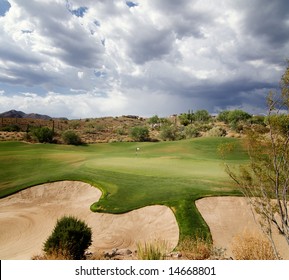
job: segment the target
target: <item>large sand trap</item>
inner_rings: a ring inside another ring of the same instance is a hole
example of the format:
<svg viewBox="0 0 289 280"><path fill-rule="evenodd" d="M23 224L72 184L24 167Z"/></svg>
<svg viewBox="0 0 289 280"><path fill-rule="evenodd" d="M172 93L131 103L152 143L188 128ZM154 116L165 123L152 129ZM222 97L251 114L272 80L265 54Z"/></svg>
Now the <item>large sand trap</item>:
<svg viewBox="0 0 289 280"><path fill-rule="evenodd" d="M228 256L233 256L231 245L234 237L247 231L254 233L261 233L261 229L255 221L251 209L247 202L246 198L240 197L208 197L196 201L196 205L201 214L210 228L214 243L216 247L225 248ZM274 232L275 239L277 240L277 246L280 253L283 258L289 260L289 248L285 239L276 232Z"/></svg>
<svg viewBox="0 0 289 280"><path fill-rule="evenodd" d="M96 249L107 250L115 248L125 248L136 249L136 242L148 242L158 240L165 240L172 249L177 245L179 236L179 231L177 223L173 213L168 207L162 206L153 206L145 207L125 214L117 215L96 213L90 212L90 205L98 200L102 193L96 188L81 182L62 181L62 182L51 183L45 184L30 188L0 200L0 259L28 259L37 254L41 254L43 243L51 233L56 223L57 219L65 215L72 215L84 220L92 228L93 234L93 243L90 249L94 252Z"/></svg>

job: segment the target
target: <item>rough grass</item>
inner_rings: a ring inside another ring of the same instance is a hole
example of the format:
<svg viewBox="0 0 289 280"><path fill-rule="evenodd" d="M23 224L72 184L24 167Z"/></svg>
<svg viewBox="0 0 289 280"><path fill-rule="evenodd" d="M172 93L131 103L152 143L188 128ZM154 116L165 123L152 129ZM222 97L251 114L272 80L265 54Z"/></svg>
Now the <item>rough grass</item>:
<svg viewBox="0 0 289 280"><path fill-rule="evenodd" d="M113 213L122 213L145 206L158 204L170 207L173 211L179 225L181 239L186 236L194 235L198 232L202 232L206 235L210 235L208 228L198 211L194 203L196 199L207 196L232 195L240 195L224 171L222 160L218 154L218 146L225 143L231 143L235 146L235 150L227 159L231 164L244 162L246 156L242 149L238 139L216 138L202 138L198 139L173 142L143 143L120 143L98 144L82 146L72 146L49 144L30 144L15 142L0 142L0 197L4 197L22 189L42 183L64 180L76 180L89 183L99 188L102 192L102 198L90 207L94 211ZM136 156L136 148L140 149Z"/></svg>
<svg viewBox="0 0 289 280"><path fill-rule="evenodd" d="M178 247L182 254L186 259L193 260L202 260L209 259L212 254L213 250L213 246L211 240L197 236L197 237L194 238L190 237L185 237L180 243Z"/></svg>
<svg viewBox="0 0 289 280"><path fill-rule="evenodd" d="M276 258L274 252L270 243L267 238L263 235L246 231L244 233L237 235L234 239L232 243L232 250L235 259L240 260L275 260Z"/></svg>
<svg viewBox="0 0 289 280"><path fill-rule="evenodd" d="M142 243L138 243L137 246L137 259L140 260L162 260L166 259L166 256L168 252L168 247L166 242L165 241L161 241L157 240L155 242L147 243L148 242Z"/></svg>

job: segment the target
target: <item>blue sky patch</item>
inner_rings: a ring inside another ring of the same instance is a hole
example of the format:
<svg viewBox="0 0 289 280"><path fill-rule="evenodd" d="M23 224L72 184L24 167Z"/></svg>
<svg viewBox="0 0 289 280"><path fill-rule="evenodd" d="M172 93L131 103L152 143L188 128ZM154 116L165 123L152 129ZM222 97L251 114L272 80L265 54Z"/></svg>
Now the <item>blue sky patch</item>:
<svg viewBox="0 0 289 280"><path fill-rule="evenodd" d="M133 7L138 6L138 4L134 2L130 1L126 1L126 5L130 8Z"/></svg>
<svg viewBox="0 0 289 280"><path fill-rule="evenodd" d="M8 12L11 6L9 2L5 0L0 0L0 16L5 16L6 12Z"/></svg>
<svg viewBox="0 0 289 280"><path fill-rule="evenodd" d="M86 7L79 7L78 9L70 10L70 12L74 15L78 17L83 17L86 12L87 12L88 8Z"/></svg>

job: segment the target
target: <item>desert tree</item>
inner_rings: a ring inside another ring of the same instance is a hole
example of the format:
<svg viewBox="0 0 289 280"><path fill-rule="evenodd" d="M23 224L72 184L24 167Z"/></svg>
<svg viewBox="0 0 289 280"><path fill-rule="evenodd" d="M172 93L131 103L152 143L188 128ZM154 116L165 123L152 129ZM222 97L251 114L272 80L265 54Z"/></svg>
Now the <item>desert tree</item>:
<svg viewBox="0 0 289 280"><path fill-rule="evenodd" d="M277 249L273 234L273 229L276 228L281 235L285 238L289 247L289 225L288 202L289 180L289 118L288 114L289 108L289 64L280 81L280 91L276 92L270 92L267 98L268 113L265 121L269 132L265 134L261 134L251 129L248 130L245 142L249 157L249 164L241 166L236 170L226 164L226 170L229 175L236 183L243 193L248 199L256 218L262 229L271 242L276 257L280 257Z"/></svg>
<svg viewBox="0 0 289 280"><path fill-rule="evenodd" d="M142 142L150 140L149 139L149 129L145 126L136 126L130 129L130 135L134 141Z"/></svg>

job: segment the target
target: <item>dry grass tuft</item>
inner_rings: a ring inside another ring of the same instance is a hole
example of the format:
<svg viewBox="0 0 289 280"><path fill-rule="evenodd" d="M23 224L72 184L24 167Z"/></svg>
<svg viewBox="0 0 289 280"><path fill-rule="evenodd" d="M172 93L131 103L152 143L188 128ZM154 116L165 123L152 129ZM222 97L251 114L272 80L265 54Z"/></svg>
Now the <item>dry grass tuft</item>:
<svg viewBox="0 0 289 280"><path fill-rule="evenodd" d="M235 259L240 260L272 260L276 259L274 252L270 243L267 238L263 235L247 231L243 233L238 235L233 239L232 246L232 250Z"/></svg>
<svg viewBox="0 0 289 280"><path fill-rule="evenodd" d="M31 258L33 260L72 260L71 256L70 255L58 252L52 252L54 253L46 254L46 253L42 255L36 255Z"/></svg>
<svg viewBox="0 0 289 280"><path fill-rule="evenodd" d="M138 243L137 246L137 259L142 260L162 260L166 259L167 251L167 247L168 247L166 242L157 240L157 241L150 243Z"/></svg>
<svg viewBox="0 0 289 280"><path fill-rule="evenodd" d="M212 243L209 241L203 238L198 237L194 238L188 238L190 237L183 239L178 247L178 248L182 253L183 256L190 260L202 260L209 259L211 255L213 248Z"/></svg>

